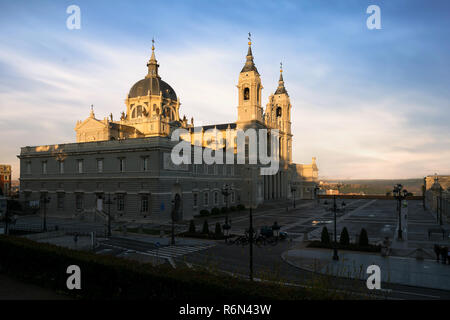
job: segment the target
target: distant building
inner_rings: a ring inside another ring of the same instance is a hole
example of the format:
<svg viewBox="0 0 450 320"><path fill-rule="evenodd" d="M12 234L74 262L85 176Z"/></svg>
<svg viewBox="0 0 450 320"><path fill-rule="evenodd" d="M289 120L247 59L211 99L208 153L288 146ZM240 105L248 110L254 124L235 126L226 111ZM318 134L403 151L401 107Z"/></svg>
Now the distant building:
<svg viewBox="0 0 450 320"><path fill-rule="evenodd" d="M438 216L442 214L443 223L447 223L450 222L450 175L439 175L435 174L435 175L424 177L425 197L425 204L428 209L434 212L439 213Z"/></svg>
<svg viewBox="0 0 450 320"><path fill-rule="evenodd" d="M5 196L10 196L11 194L11 176L12 178L11 169L11 165L8 165L0 164L0 187L2 191Z"/></svg>

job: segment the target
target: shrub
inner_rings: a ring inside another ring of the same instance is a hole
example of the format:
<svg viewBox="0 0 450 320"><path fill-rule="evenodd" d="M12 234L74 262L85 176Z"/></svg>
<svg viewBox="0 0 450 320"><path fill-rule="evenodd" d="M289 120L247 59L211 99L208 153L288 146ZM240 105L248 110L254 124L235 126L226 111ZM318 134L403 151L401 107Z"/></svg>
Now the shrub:
<svg viewBox="0 0 450 320"><path fill-rule="evenodd" d="M328 230L325 225L322 230L321 237L321 243L325 244L329 244L330 243L330 239L329 235Z"/></svg>
<svg viewBox="0 0 450 320"><path fill-rule="evenodd" d="M25 282L31 283L70 295L75 298L91 300L99 299L118 300L133 300L176 301L188 297L192 300L213 302L226 300L232 297L237 300L250 301L294 300L307 299L339 299L346 298L341 293L337 294L331 290L299 288L283 286L262 282L252 282L220 273L214 274L204 269L193 269L178 267L174 269L166 264L158 266L141 263L137 261L105 255L98 255L91 252L77 251L44 243L37 243L25 238L9 237L0 235L0 251L3 255L0 263L3 273L11 275ZM68 290L66 284L68 276L66 272L68 265L78 265L82 271L82 290Z"/></svg>
<svg viewBox="0 0 450 320"><path fill-rule="evenodd" d="M340 244L346 246L344 245L349 245L349 235L348 231L346 227L344 227L341 233L340 238Z"/></svg>
<svg viewBox="0 0 450 320"><path fill-rule="evenodd" d="M241 204L238 204L237 206L237 210L240 211L241 211L245 210L245 206Z"/></svg>
<svg viewBox="0 0 450 320"><path fill-rule="evenodd" d="M211 214L214 215L220 214L220 209L216 207L215 207L211 210Z"/></svg>
<svg viewBox="0 0 450 320"><path fill-rule="evenodd" d="M221 226L219 222L217 222L215 226L215 234L218 235L222 235L222 230Z"/></svg>
<svg viewBox="0 0 450 320"><path fill-rule="evenodd" d="M203 208L200 212L200 215L203 216L208 216L210 213L208 210L204 209Z"/></svg>
<svg viewBox="0 0 450 320"><path fill-rule="evenodd" d="M229 210L233 212L237 210L238 209L234 206L231 206L230 208L231 209Z"/></svg>
<svg viewBox="0 0 450 320"><path fill-rule="evenodd" d="M222 213L227 213L229 210L230 209L226 207L222 207L221 210Z"/></svg>
<svg viewBox="0 0 450 320"><path fill-rule="evenodd" d="M189 229L189 233L195 233L196 231L194 220L190 220Z"/></svg>
<svg viewBox="0 0 450 320"><path fill-rule="evenodd" d="M209 234L209 226L207 220L204 220L202 232L204 234Z"/></svg>
<svg viewBox="0 0 450 320"><path fill-rule="evenodd" d="M364 247L369 245L368 237L367 232L364 228L362 228L359 236L359 240L358 242L359 246L363 246Z"/></svg>

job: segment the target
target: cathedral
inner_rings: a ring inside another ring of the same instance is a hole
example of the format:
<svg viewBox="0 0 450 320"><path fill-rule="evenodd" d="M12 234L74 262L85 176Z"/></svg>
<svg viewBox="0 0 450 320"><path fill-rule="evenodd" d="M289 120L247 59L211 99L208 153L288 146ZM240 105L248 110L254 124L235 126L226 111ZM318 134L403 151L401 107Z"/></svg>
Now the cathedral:
<svg viewBox="0 0 450 320"><path fill-rule="evenodd" d="M88 118L75 124L76 143L21 148L21 189L24 200L36 199L47 193L55 193L55 203L48 205L49 211L53 208L56 215L76 216L90 210L105 211L103 204L107 195L114 194L115 204L112 212L116 219L152 219L158 221L168 221L170 204L175 194L180 195L182 202L180 219L187 219L198 214L200 210L233 205L257 206L269 201L293 199L313 199L317 190L318 170L314 157L310 165L292 163L291 101L283 79L283 71L280 65L280 75L275 92L271 94L264 109L261 99L263 86L259 72L255 64L250 40L245 63L239 73L237 88L237 122L206 125L199 128L194 125L194 119L180 118L180 98L172 87L161 78L153 44L151 56L147 64L147 75L132 86L125 99L126 111L122 113L119 120L114 120L112 114L102 120L96 118L92 107ZM181 138L193 145L200 142L202 148L216 148L212 141L203 136L208 129L217 130L224 138L228 130L266 129L269 133L277 129L279 168L275 175L259 175L252 165L224 164L173 164L170 157L170 150L174 145L170 138L174 130L182 128L189 134ZM230 199L223 198L221 190L225 183L232 188Z"/></svg>

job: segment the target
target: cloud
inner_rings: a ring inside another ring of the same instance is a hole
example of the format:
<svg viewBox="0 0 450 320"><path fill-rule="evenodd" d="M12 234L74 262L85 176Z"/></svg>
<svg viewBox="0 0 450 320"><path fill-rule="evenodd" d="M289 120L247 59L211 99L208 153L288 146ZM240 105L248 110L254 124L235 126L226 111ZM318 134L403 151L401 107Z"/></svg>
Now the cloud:
<svg viewBox="0 0 450 320"><path fill-rule="evenodd" d="M18 177L18 161L15 156L20 153L20 146L74 142L74 123L87 117L92 103L98 119L105 117L112 111L116 119L125 108L124 99L133 84L144 77L150 53L150 30L161 33L156 52L162 79L172 86L181 100L180 116L194 117L196 125L232 122L237 119L237 82L246 54L246 32L253 29L255 62L262 76L264 109L268 96L277 86L279 60L285 64L284 79L292 101L293 157L295 162L310 163L312 155L317 157L321 176L333 178L391 178L418 177L436 172L449 173L450 127L449 94L443 89L448 87L448 53L436 49L441 40L414 38L417 30L424 27L423 23L410 29L400 22L385 27L389 32L369 33L358 25L364 25L364 10L347 10L341 5L316 9L314 4L302 4L291 2L255 4L250 1L237 8L237 2L220 11L214 6L181 12L181 8L189 9L189 5L178 2L176 16L168 24L166 20L173 14L159 4L155 10L162 13L162 21L139 15L130 23L134 28L118 30L111 23L119 14L110 8L104 13L109 20L94 20L101 13L87 3L82 5L84 24L80 33L59 33L50 27L44 27L38 18L23 20L29 29L36 23L39 32L2 23L20 34L20 40L4 34L0 38L0 125L7 134L0 137L1 148L0 163L13 163L14 178ZM252 19L243 21L241 16L246 14L246 9L255 11ZM122 4L123 10L135 10L133 5ZM271 23L266 23L269 9L271 13ZM420 47L422 40L426 42L426 46Z"/></svg>

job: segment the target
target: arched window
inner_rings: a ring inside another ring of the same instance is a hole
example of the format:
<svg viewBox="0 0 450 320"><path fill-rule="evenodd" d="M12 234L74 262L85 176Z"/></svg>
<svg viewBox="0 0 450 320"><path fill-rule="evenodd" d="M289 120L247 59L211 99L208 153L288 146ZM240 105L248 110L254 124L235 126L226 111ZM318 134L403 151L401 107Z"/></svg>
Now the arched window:
<svg viewBox="0 0 450 320"><path fill-rule="evenodd" d="M244 88L244 93L243 91L244 95L244 100L248 100L250 99L249 95L250 91L249 88Z"/></svg>
<svg viewBox="0 0 450 320"><path fill-rule="evenodd" d="M140 105L138 106L137 107L137 117L142 117L142 106Z"/></svg>
<svg viewBox="0 0 450 320"><path fill-rule="evenodd" d="M132 114L132 118L135 118L136 116L136 109L133 109Z"/></svg>
<svg viewBox="0 0 450 320"><path fill-rule="evenodd" d="M281 117L282 115L282 108L281 107L277 107L276 111L276 115L277 117Z"/></svg>

